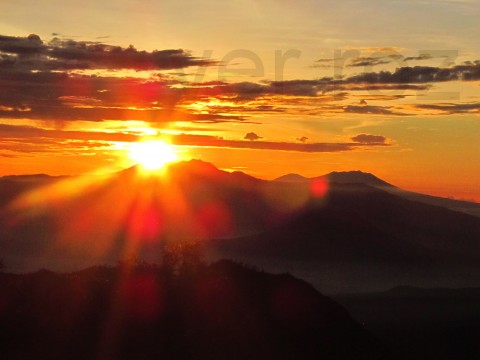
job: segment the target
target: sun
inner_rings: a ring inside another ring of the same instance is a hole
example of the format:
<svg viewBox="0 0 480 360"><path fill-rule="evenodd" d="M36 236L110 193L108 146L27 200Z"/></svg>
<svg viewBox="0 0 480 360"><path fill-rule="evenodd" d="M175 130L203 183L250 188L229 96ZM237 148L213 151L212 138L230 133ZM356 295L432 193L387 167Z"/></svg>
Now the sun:
<svg viewBox="0 0 480 360"><path fill-rule="evenodd" d="M178 160L177 156L172 145L160 140L150 140L130 144L129 157L138 164L142 166L143 169L151 171L160 169L168 163Z"/></svg>

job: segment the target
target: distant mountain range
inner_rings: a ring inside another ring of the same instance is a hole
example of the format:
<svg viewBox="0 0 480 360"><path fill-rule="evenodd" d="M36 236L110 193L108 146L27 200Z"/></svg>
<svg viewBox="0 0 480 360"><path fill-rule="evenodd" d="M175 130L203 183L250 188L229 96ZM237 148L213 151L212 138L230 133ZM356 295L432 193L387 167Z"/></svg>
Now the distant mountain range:
<svg viewBox="0 0 480 360"><path fill-rule="evenodd" d="M393 187L392 185L378 178L372 174L359 171L350 171L346 172L332 172L322 176L311 178L306 178L301 175L292 173L280 177L275 179L274 181L289 182L307 182L314 181L322 178L332 183L351 184L356 184L356 183L380 187Z"/></svg>
<svg viewBox="0 0 480 360"><path fill-rule="evenodd" d="M0 178L0 201L4 211L1 219L0 258L12 272L32 271L42 267L68 271L103 263L112 263L122 257L133 254L154 262L165 242L190 240L201 241L209 259L233 258L273 271L288 271L311 282L318 288L329 293L355 291L372 291L386 289L399 285L432 286L480 286L480 217L480 204L440 198L404 191L370 174L357 171L336 172L310 179L292 174L270 181L260 180L240 172L228 173L202 161L192 160L171 165L162 177L141 177L135 167L107 176L57 179L42 175ZM39 186L44 189L24 195Z"/></svg>
<svg viewBox="0 0 480 360"><path fill-rule="evenodd" d="M307 280L326 292L367 291L383 289L402 284L421 286L475 286L480 284L480 219L475 217L441 207L412 201L379 189L361 184L331 184L327 199L319 203L313 202L285 222L260 234L224 241L219 240L213 241L212 249L223 257L233 257L273 271L288 271Z"/></svg>
<svg viewBox="0 0 480 360"><path fill-rule="evenodd" d="M383 190L410 200L417 201L422 203L444 207L452 210L461 212L480 217L480 204L478 203L439 197L412 192L401 189L380 179L372 174L359 171L349 171L347 172L332 172L322 176L310 178L305 177L301 175L292 173L277 178L273 181L292 183L308 183L320 179L324 179L330 183L347 184L362 184L382 189Z"/></svg>

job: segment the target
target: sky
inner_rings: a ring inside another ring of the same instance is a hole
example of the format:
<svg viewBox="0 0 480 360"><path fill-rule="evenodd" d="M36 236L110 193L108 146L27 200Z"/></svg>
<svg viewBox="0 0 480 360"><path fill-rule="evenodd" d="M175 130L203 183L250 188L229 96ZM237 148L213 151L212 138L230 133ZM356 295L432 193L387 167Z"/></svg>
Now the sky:
<svg viewBox="0 0 480 360"><path fill-rule="evenodd" d="M150 138L160 138L174 145L180 159L196 158L211 162L221 169L243 171L259 178L272 179L287 173L297 173L312 177L335 171L363 170L405 189L454 198L480 201L480 44L477 36L480 25L480 0L371 0L359 1L307 0L157 1L121 0L87 1L19 0L1 3L0 8L0 175L44 173L52 175L77 175L103 169L114 171L133 165L127 154L130 144Z"/></svg>

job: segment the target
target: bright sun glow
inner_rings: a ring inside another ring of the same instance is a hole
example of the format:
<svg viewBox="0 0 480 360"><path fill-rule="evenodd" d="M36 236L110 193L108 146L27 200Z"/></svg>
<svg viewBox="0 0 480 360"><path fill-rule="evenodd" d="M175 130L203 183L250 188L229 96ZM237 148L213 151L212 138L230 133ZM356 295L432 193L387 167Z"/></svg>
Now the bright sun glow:
<svg viewBox="0 0 480 360"><path fill-rule="evenodd" d="M130 144L129 157L137 163L147 170L156 170L162 168L166 164L178 160L178 159L173 146L168 144L163 141L153 140Z"/></svg>

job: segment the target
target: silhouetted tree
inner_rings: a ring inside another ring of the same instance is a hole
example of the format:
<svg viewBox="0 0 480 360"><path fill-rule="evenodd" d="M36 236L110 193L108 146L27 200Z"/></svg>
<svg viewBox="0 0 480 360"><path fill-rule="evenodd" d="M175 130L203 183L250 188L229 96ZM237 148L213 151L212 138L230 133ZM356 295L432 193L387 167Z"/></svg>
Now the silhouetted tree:
<svg viewBox="0 0 480 360"><path fill-rule="evenodd" d="M129 256L124 258L117 261L117 266L120 270L127 271L137 271L144 272L155 271L159 268L158 264L151 263L145 262L147 261L142 260L135 256Z"/></svg>
<svg viewBox="0 0 480 360"><path fill-rule="evenodd" d="M185 274L192 274L205 264L204 263L202 253L201 245L200 241L192 240L183 240L181 241L170 241L164 245L162 253L162 259L161 268L167 271L174 275Z"/></svg>

